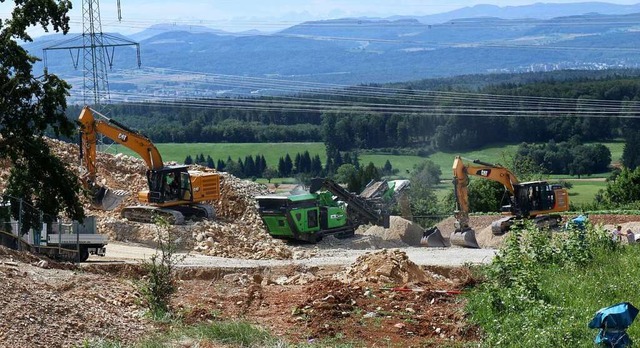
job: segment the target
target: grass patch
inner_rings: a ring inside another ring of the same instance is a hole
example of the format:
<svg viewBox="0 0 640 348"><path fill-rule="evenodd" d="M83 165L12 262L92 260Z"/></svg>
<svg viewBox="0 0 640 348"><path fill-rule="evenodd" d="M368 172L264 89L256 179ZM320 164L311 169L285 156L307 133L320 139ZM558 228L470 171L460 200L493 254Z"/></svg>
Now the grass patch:
<svg viewBox="0 0 640 348"><path fill-rule="evenodd" d="M233 320L187 326L179 326L173 327L170 331L150 336L129 347L140 348L196 347L201 346L206 347L208 343L215 343L229 345L233 347L288 347L286 343L275 337L265 330L245 321L237 320ZM116 341L96 340L85 342L81 347L90 348L118 348L125 347Z"/></svg>
<svg viewBox="0 0 640 348"><path fill-rule="evenodd" d="M606 189L607 183L606 181L588 181L572 180L568 180L573 186L569 191L569 199L572 205L580 206L584 204L593 203L595 197L598 191Z"/></svg>
<svg viewBox="0 0 640 348"><path fill-rule="evenodd" d="M269 167L277 168L279 157L284 157L288 152L294 160L296 153L303 153L308 150L312 157L318 154L324 163L326 158L325 145L322 143L160 143L155 144L162 156L164 161L174 161L182 164L187 155L194 157L202 153L205 157L209 155L217 162L218 159L226 161L229 156L234 160L240 158L244 160L245 156L252 155L254 157L259 154L264 156ZM124 146L118 145L110 148L108 153L122 153L137 157L139 156Z"/></svg>
<svg viewBox="0 0 640 348"><path fill-rule="evenodd" d="M563 233L545 233L529 227L510 236L493 263L483 268L486 281L470 293L468 307L472 320L481 326L485 333L482 346L492 347L591 347L598 330L589 329L587 325L598 309L625 301L640 305L640 294L636 291L640 285L640 269L632 266L640 262L640 254L636 245L624 246L613 243L606 232L588 225L585 231L575 230ZM640 328L636 323L627 331L632 338L639 337Z"/></svg>

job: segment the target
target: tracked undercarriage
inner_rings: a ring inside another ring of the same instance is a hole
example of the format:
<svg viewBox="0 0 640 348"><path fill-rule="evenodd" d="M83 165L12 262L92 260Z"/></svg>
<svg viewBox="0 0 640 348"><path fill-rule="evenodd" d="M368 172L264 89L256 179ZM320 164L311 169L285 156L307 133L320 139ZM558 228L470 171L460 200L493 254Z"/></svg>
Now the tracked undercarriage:
<svg viewBox="0 0 640 348"><path fill-rule="evenodd" d="M191 220L214 219L215 217L214 207L209 204L194 204L196 205L164 207L145 206L141 205L137 206L129 206L122 209L121 216L131 221L146 223L153 223L157 222L158 218L164 219L168 223L174 225L184 224L186 220L193 219Z"/></svg>

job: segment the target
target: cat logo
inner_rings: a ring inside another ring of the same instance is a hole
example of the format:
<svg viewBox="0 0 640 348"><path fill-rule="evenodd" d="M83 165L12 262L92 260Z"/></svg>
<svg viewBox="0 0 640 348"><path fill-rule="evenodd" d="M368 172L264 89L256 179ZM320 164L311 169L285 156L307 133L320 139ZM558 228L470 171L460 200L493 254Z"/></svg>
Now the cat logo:
<svg viewBox="0 0 640 348"><path fill-rule="evenodd" d="M118 136L118 140L119 138L122 142L126 142L128 138L126 134L122 133L119 133Z"/></svg>
<svg viewBox="0 0 640 348"><path fill-rule="evenodd" d="M490 169L481 169L476 172L476 175L480 176L487 177L490 175L491 171Z"/></svg>

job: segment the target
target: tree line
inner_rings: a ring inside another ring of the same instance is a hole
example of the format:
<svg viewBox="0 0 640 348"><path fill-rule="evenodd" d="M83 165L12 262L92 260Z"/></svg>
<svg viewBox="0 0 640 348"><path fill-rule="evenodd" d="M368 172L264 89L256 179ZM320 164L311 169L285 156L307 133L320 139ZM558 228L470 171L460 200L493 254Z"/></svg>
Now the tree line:
<svg viewBox="0 0 640 348"><path fill-rule="evenodd" d="M359 149L388 149L416 148L425 156L434 151L464 151L495 143L537 143L552 140L559 143L575 137L581 142L605 141L627 135L626 126L631 120L625 118L640 99L640 78L616 75L593 79L583 78L565 81L554 80L553 73L544 80L521 84L511 82L480 87L476 90L464 88L449 90L456 93L466 93L463 98L453 98L447 93L434 94L431 98L411 99L406 94L417 93L416 83L394 84L394 88L399 90L397 97L390 96L378 97L356 87L349 88L343 95L319 95L307 94L300 97L362 106L355 110L348 108L335 108L319 111L300 111L282 104L283 97L239 99L244 102L260 102L261 108L239 108L225 107L221 100L201 100L198 108L176 105L140 104L120 104L110 106L111 112L120 121L150 137L155 142L325 142L329 148L344 152ZM390 113L376 104L429 107L428 111L400 113ZM550 113L546 98L564 98L561 110ZM69 117L76 119L80 108L71 106L68 110ZM600 101L603 107L593 106L592 100ZM496 103L503 105L502 109L496 107Z"/></svg>
<svg viewBox="0 0 640 348"><path fill-rule="evenodd" d="M529 160L533 161L544 172L550 174L566 174L578 176L599 173L607 172L612 159L610 150L602 144L579 144L575 140L557 143L552 140L545 144L532 144L524 143L519 145L516 154L516 159L520 161Z"/></svg>

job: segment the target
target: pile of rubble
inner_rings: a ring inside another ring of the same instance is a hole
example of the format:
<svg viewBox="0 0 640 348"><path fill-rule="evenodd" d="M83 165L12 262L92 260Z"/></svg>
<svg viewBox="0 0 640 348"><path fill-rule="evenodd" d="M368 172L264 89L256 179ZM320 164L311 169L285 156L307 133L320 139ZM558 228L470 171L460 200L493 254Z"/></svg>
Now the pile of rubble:
<svg viewBox="0 0 640 348"><path fill-rule="evenodd" d="M392 283L396 284L419 283L426 283L434 279L435 275L429 274L423 270L416 264L409 259L404 251L384 249L374 253L367 253L358 257L354 263L345 271L335 276L340 280L346 283Z"/></svg>
<svg viewBox="0 0 640 348"><path fill-rule="evenodd" d="M213 203L217 216L215 221L189 222L185 225L168 227L172 235L176 238L180 247L215 256L260 259L287 259L292 257L292 250L280 240L274 240L265 229L258 213L254 196L268 194L266 185L239 179L228 173L219 173L221 177L221 198ZM114 190L124 190L130 193L119 207L111 211L93 210L87 197L81 197L87 215L96 215L99 232L110 236L111 240L149 244L154 244L161 232L155 225L129 221L120 217L122 207L140 204L137 200L137 192L147 188L146 172L147 168L143 160L139 158L121 154L114 155L98 152L97 165L97 176L99 184ZM48 139L52 152L66 163L72 171L79 173L79 150L77 145ZM0 177L8 176L9 172L7 165L0 173ZM204 167L194 166L193 170L204 170Z"/></svg>
<svg viewBox="0 0 640 348"><path fill-rule="evenodd" d="M389 228L385 228L381 226L372 226L363 233L364 235L377 236L386 241L401 241L407 245L416 246L420 246L420 241L423 235L424 229L419 225L399 216L391 216Z"/></svg>
<svg viewBox="0 0 640 348"><path fill-rule="evenodd" d="M143 309L138 304L140 300L133 284L129 281L84 273L73 270L49 269L45 267L30 265L18 260L12 261L6 256L15 252L0 252L0 291L3 295L0 299L0 347L63 347L80 346L86 343L103 339L108 340L117 340L125 344L131 344L141 336L153 330L153 325L142 317Z"/></svg>

